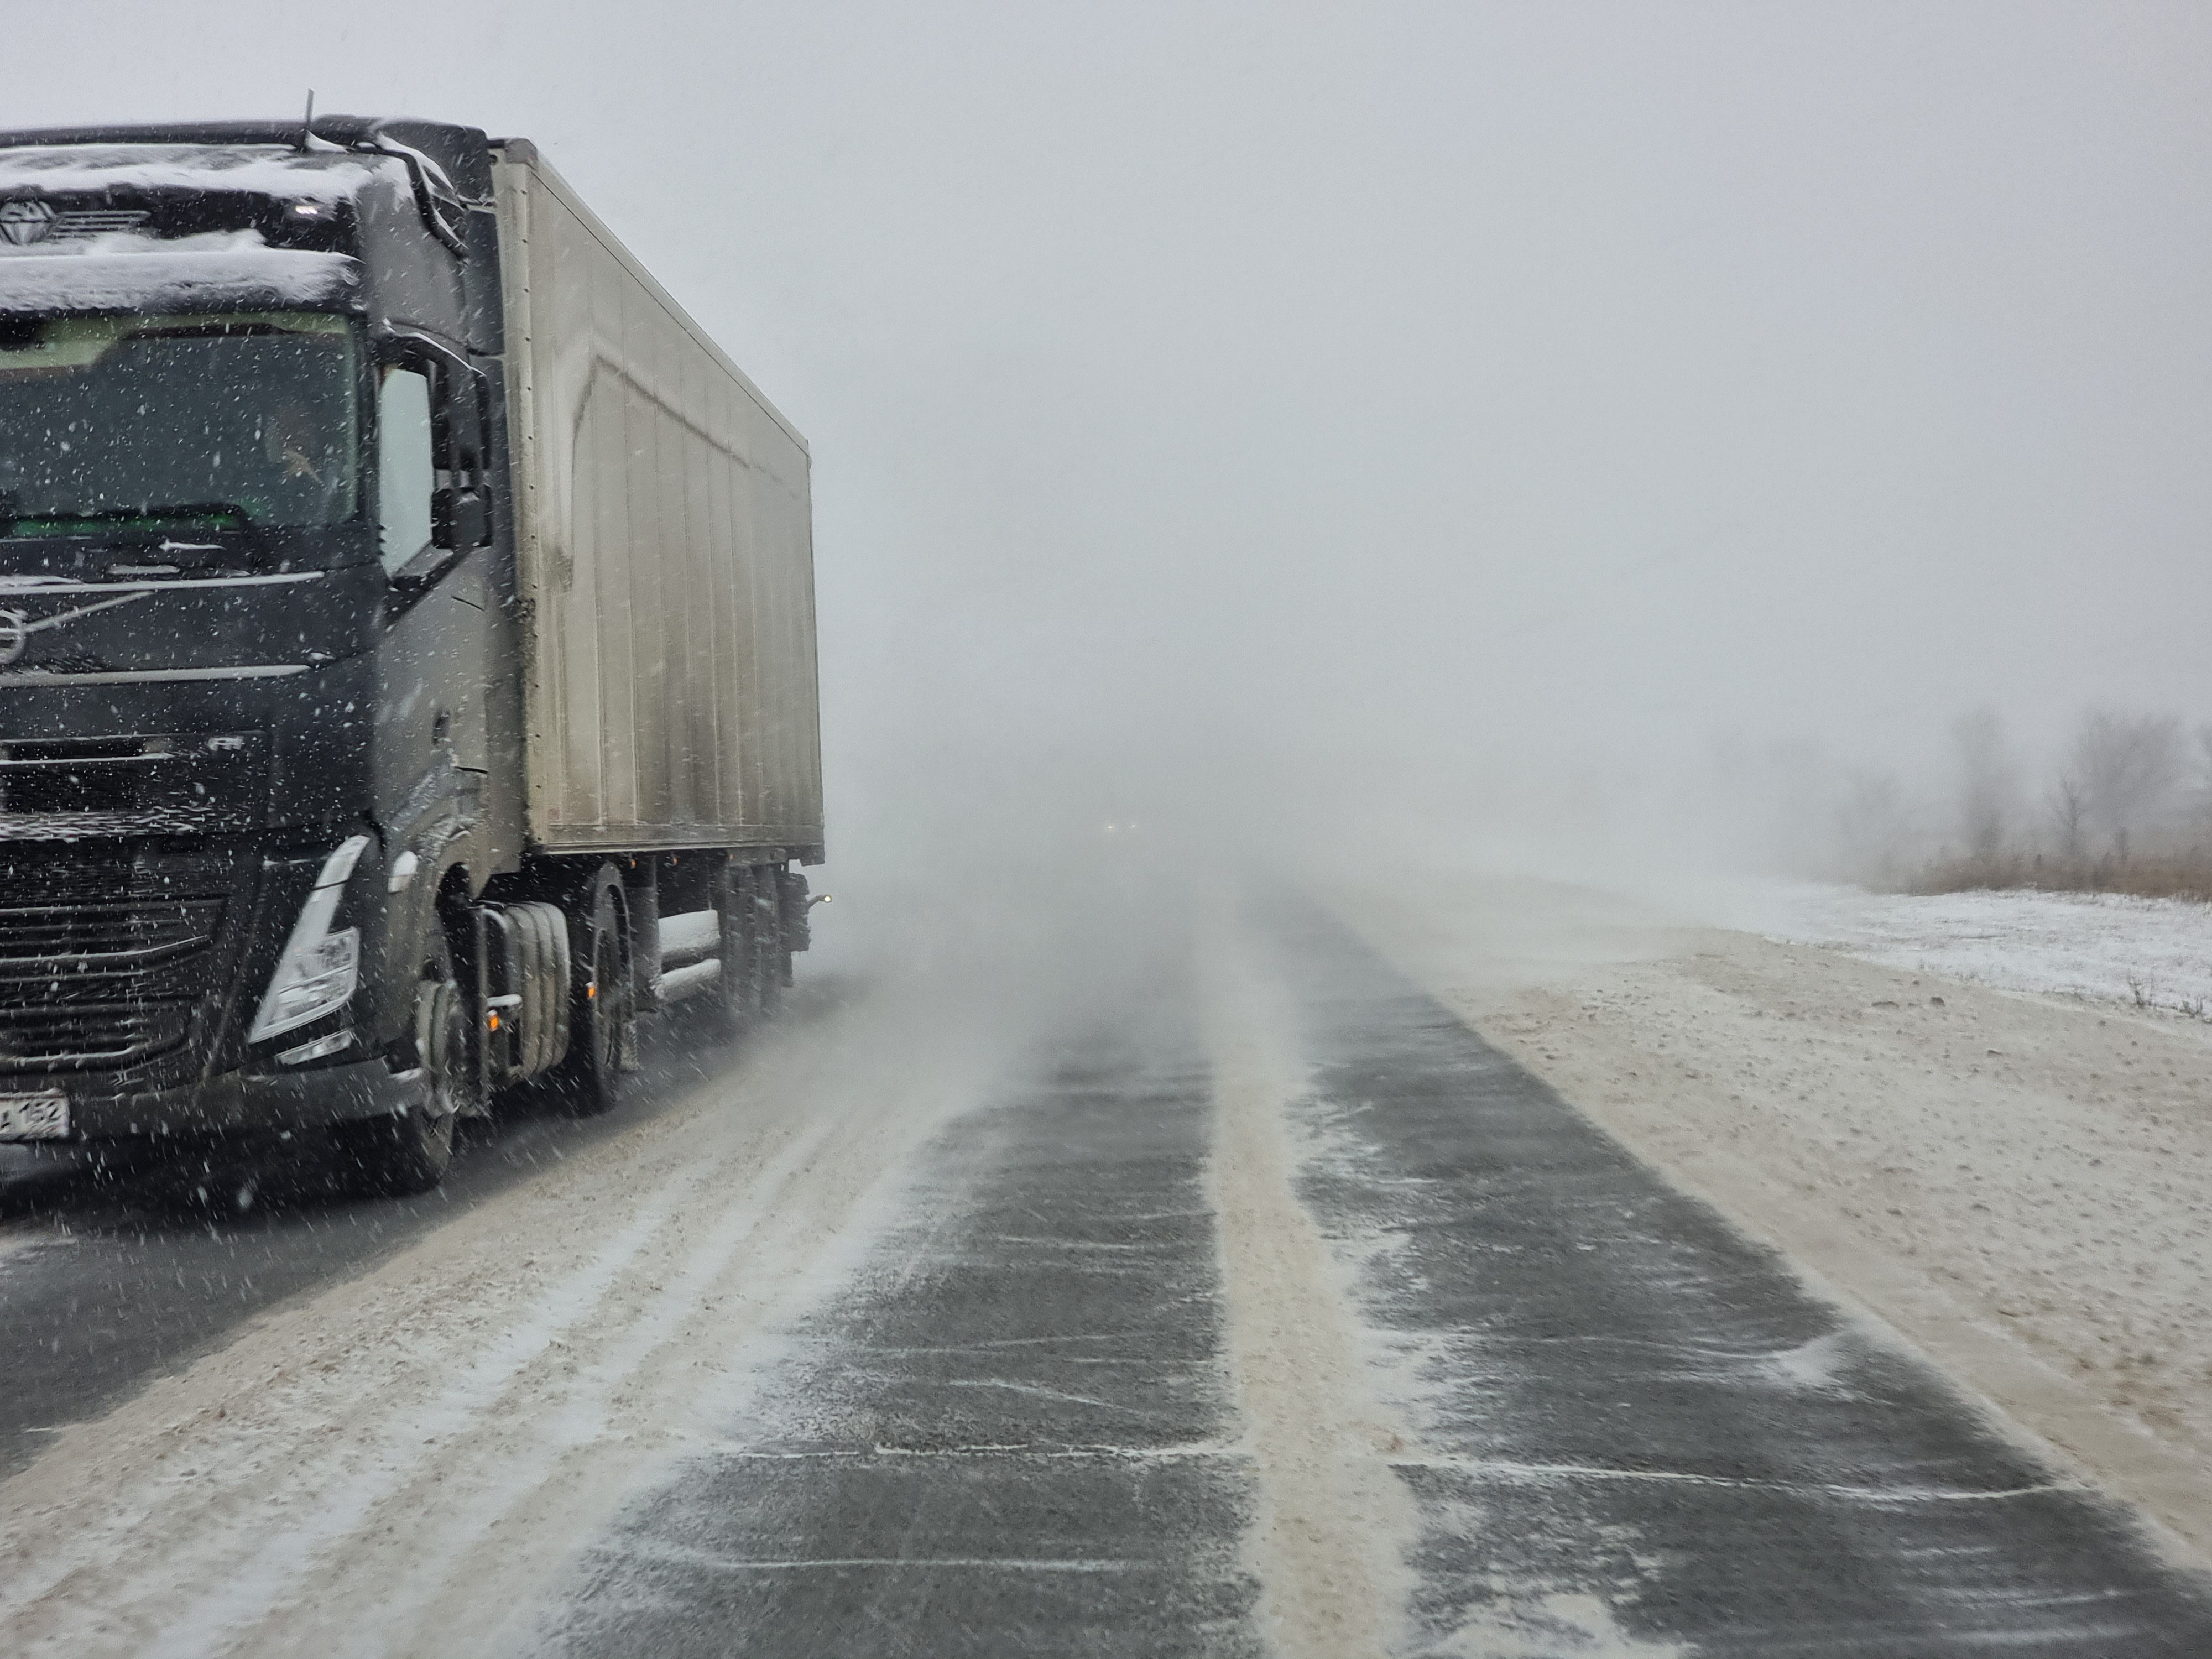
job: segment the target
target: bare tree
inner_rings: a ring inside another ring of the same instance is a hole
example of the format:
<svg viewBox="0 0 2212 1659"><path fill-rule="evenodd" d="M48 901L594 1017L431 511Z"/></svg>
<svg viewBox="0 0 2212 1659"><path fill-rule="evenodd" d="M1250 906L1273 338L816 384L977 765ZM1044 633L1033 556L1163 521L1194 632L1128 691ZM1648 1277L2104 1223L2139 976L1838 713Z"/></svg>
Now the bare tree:
<svg viewBox="0 0 2212 1659"><path fill-rule="evenodd" d="M1952 735L1960 765L1958 804L1960 828L1971 857L1984 866L1993 865L2002 852L2019 798L2019 775L1999 716L1986 706L1963 715L1954 723Z"/></svg>
<svg viewBox="0 0 2212 1659"><path fill-rule="evenodd" d="M2070 750L2069 771L2083 787L2086 822L2110 836L2114 853L2124 863L2131 837L2150 825L2171 800L2180 778L2182 754L2180 722L2171 715L2122 715L2106 711L2092 711L2084 716Z"/></svg>
<svg viewBox="0 0 2212 1659"><path fill-rule="evenodd" d="M2069 863L2077 864L2086 856L2085 833L2089 795L2079 779L2070 773L2063 774L2051 787L2045 808L2060 856Z"/></svg>
<svg viewBox="0 0 2212 1659"><path fill-rule="evenodd" d="M1901 876L1910 827L1903 794L1894 776L1885 773L1855 771L1849 776L1837 816L1837 826L1848 873L1856 879L1883 886L1893 884Z"/></svg>
<svg viewBox="0 0 2212 1659"><path fill-rule="evenodd" d="M2193 757L2193 775L2190 783L2191 811L2199 839L2212 830L2212 724L2200 724L2195 730L2196 750Z"/></svg>

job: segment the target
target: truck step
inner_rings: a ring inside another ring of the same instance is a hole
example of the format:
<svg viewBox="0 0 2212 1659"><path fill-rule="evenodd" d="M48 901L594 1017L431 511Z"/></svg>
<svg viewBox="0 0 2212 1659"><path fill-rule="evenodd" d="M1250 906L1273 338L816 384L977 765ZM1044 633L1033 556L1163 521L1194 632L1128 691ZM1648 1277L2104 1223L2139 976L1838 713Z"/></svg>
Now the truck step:
<svg viewBox="0 0 2212 1659"><path fill-rule="evenodd" d="M714 957L720 951L719 917L715 911L711 908L661 916L659 924L659 966L663 974Z"/></svg>
<svg viewBox="0 0 2212 1659"><path fill-rule="evenodd" d="M663 973L657 982L657 996L664 1005L675 1003L716 986L721 977L721 962L717 957L701 961Z"/></svg>

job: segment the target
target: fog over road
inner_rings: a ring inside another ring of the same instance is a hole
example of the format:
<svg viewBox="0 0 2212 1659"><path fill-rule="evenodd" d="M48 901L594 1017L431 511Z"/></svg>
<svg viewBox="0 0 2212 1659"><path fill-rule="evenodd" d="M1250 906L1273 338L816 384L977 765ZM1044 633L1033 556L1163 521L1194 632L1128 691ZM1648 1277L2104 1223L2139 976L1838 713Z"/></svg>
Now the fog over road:
<svg viewBox="0 0 2212 1659"><path fill-rule="evenodd" d="M523 1112L479 1136L443 1196L406 1206L289 1201L238 1219L161 1208L140 1188L17 1190L0 1232L7 1389L0 1391L0 1644L11 1652L723 1654L2197 1654L2212 1649L2212 1599L2184 1557L2075 1470L2047 1462L1880 1326L1838 1308L1706 1206L1680 1194L1317 908L1279 897L1182 933L1107 942L1073 980L947 975L818 985L780 1028L720 1054L664 1035L633 1101L589 1125Z"/></svg>

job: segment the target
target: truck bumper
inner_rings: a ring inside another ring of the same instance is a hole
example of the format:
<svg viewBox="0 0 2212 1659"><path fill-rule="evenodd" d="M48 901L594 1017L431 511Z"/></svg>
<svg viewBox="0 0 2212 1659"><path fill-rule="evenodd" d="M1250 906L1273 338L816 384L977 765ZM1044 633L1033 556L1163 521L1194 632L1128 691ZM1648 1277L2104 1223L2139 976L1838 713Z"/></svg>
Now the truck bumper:
<svg viewBox="0 0 2212 1659"><path fill-rule="evenodd" d="M71 1140L80 1142L204 1134L256 1129L314 1129L361 1119L398 1115L427 1103L429 1090L420 1070L395 1074L380 1060L368 1060L288 1074L227 1073L193 1086L157 1092L104 1097L70 1091Z"/></svg>

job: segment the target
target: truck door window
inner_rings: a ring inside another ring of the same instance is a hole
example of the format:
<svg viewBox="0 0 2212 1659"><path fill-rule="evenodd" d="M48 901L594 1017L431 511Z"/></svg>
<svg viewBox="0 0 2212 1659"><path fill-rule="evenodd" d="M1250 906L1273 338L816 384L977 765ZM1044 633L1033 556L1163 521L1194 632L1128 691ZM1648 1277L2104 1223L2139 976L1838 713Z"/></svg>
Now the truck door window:
<svg viewBox="0 0 2212 1659"><path fill-rule="evenodd" d="M386 368L380 385L378 458L381 562L387 574L394 572L428 545L432 538L432 508L434 477L430 386L426 375L411 368Z"/></svg>

